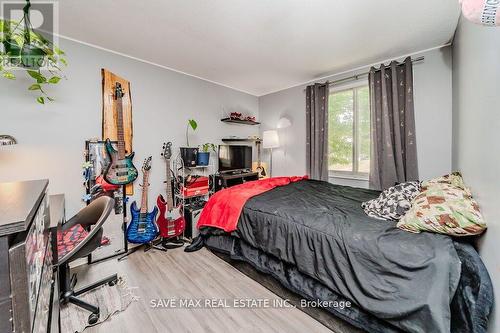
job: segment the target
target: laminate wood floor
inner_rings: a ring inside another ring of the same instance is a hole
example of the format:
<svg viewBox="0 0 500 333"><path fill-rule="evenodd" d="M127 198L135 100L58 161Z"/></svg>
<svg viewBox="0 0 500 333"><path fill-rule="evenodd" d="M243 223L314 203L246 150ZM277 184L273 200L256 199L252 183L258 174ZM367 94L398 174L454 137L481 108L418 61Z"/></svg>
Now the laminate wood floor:
<svg viewBox="0 0 500 333"><path fill-rule="evenodd" d="M91 333L103 332L110 333L114 332L127 333L173 332L178 333L188 332L197 333L211 332L215 333L236 332L266 333L271 332L301 333L306 332L331 332L330 330L297 308L274 307L268 308L233 308L153 308L151 304L159 299L204 299L227 300L231 306L233 299L266 299L271 303L280 298L224 261L205 249L192 253L185 253L182 248L164 252L153 250L146 253L139 251L120 262L112 260L88 266L82 266L75 269L78 274L78 286L83 286L116 272L126 277L129 286L138 287L134 292L141 298L132 304L124 312L117 314L98 326L90 328L85 331Z"/></svg>

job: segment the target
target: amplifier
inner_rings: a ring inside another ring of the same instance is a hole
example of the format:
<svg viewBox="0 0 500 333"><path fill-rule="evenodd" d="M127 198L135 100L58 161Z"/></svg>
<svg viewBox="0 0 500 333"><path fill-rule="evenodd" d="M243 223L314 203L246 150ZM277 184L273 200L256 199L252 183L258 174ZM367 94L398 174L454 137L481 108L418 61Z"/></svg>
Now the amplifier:
<svg viewBox="0 0 500 333"><path fill-rule="evenodd" d="M199 233L198 228L197 230L196 225L199 219L204 206L205 202L203 202L203 205L191 206L186 207L184 210L184 216L186 224L186 228L184 234L185 237L191 239L196 237Z"/></svg>

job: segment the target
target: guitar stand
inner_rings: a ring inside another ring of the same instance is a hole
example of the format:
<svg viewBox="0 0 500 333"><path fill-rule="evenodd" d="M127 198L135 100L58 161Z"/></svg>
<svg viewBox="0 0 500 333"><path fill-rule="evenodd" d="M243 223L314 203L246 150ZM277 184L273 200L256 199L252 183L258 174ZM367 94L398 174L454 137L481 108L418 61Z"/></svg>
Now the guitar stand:
<svg viewBox="0 0 500 333"><path fill-rule="evenodd" d="M169 249L173 249L181 247L184 245L184 241L178 237L175 241L169 243L168 241L172 239L162 238L158 239L158 240L148 243L137 246L131 249L117 259L119 261L126 259L130 255L136 252L140 249L144 249L144 252L148 252L149 250L154 249L165 252Z"/></svg>
<svg viewBox="0 0 500 333"><path fill-rule="evenodd" d="M120 261L127 258L130 255L136 252L140 249L143 249L145 253L146 252L153 248L154 248L154 243L146 243L135 247L127 251L126 253L119 257L118 258L117 260Z"/></svg>
<svg viewBox="0 0 500 333"><path fill-rule="evenodd" d="M154 248L154 249L166 252L167 250L168 249L163 246L163 239L161 238L157 240L152 242L152 248Z"/></svg>
<svg viewBox="0 0 500 333"><path fill-rule="evenodd" d="M157 242L153 243L153 248L166 252L169 249L173 249L181 247L184 245L184 241L181 239L177 237L175 237L176 241L169 241L173 239L174 238L160 238Z"/></svg>

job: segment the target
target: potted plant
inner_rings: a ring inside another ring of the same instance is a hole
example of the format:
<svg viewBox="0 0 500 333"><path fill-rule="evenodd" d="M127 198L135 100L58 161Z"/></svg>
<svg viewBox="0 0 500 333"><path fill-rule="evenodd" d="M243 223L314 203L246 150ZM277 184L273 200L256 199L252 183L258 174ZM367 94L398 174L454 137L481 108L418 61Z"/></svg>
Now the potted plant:
<svg viewBox="0 0 500 333"><path fill-rule="evenodd" d="M5 58L8 59L9 63L14 66L18 66L21 64L20 59L21 52L21 48L17 42L9 37L6 38L6 39L2 41L3 47L4 45L5 54ZM2 25L1 21L0 25Z"/></svg>
<svg viewBox="0 0 500 333"><path fill-rule="evenodd" d="M57 84L64 76L62 73L62 66L68 65L64 57L65 53L54 45L40 34L34 31L30 22L30 9L31 5L29 0L27 0L24 9L24 16L20 21L6 20L0 19L0 42L3 46L3 51L0 49L0 75L7 79L14 80L16 77L9 67L14 67L17 69L24 70L30 78L35 81L28 88L29 91L35 91L40 94L36 99L41 105L48 101L55 100L49 96L45 90L45 86Z"/></svg>
<svg viewBox="0 0 500 333"><path fill-rule="evenodd" d="M183 159L184 166L189 167L196 166L197 161L198 149L197 147L190 147L189 142L189 131L190 127L194 132L197 129L198 125L195 119L188 119L186 130L186 139L187 147L180 147L182 161Z"/></svg>
<svg viewBox="0 0 500 333"><path fill-rule="evenodd" d="M198 165L203 166L207 166L209 163L210 153L211 151L216 152L216 145L212 143L207 143L200 145L200 150L198 151L197 164Z"/></svg>

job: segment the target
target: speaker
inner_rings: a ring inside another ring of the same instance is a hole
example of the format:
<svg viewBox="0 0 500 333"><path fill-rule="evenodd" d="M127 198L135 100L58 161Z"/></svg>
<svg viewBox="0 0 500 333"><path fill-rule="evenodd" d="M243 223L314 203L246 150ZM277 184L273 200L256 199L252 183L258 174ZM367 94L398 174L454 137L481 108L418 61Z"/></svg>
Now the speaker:
<svg viewBox="0 0 500 333"><path fill-rule="evenodd" d="M196 227L196 225L200 217L203 207L204 206L189 206L184 209L184 216L186 224L186 228L184 233L184 237L192 239L196 237L199 233L199 231Z"/></svg>

